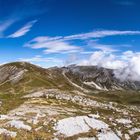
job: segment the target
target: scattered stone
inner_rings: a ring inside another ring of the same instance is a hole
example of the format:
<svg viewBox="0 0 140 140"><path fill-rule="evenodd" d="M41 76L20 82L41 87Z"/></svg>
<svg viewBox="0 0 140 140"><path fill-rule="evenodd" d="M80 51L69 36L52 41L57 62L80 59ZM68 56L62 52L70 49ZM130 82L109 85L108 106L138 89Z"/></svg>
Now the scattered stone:
<svg viewBox="0 0 140 140"><path fill-rule="evenodd" d="M8 131L7 129L1 128L0 129L0 134L4 134L8 136L15 137L16 137L17 133L12 131Z"/></svg>
<svg viewBox="0 0 140 140"><path fill-rule="evenodd" d="M31 131L30 130L32 129L31 126L27 125L24 124L23 121L15 120L11 120L13 121L8 121L10 122L6 123L12 127L14 127L18 129L23 129Z"/></svg>
<svg viewBox="0 0 140 140"><path fill-rule="evenodd" d="M117 122L121 124L125 124L124 125L132 123L132 121L128 119L124 119L123 118L119 119L116 119Z"/></svg>

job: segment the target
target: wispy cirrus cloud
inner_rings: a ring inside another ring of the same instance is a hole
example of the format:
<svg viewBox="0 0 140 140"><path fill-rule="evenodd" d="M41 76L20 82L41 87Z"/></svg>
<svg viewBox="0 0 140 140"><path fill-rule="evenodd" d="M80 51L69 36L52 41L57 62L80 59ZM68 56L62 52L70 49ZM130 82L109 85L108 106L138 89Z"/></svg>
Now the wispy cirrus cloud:
<svg viewBox="0 0 140 140"><path fill-rule="evenodd" d="M8 20L0 21L0 37L4 37L4 32L13 24L18 20L16 19L6 19Z"/></svg>
<svg viewBox="0 0 140 140"><path fill-rule="evenodd" d="M104 44L98 43L98 40L89 40L87 44L88 48L89 47L93 46L91 47L97 50L100 50L106 52L116 52L120 50L116 49L116 45Z"/></svg>
<svg viewBox="0 0 140 140"><path fill-rule="evenodd" d="M23 36L29 32L32 27L37 21L38 20L34 20L30 22L29 22L20 29L15 32L12 34L7 37L9 38L17 38Z"/></svg>
<svg viewBox="0 0 140 140"><path fill-rule="evenodd" d="M35 38L27 43L28 44L23 45L26 47L29 47L35 49L39 49L43 48L44 49L44 53L46 54L51 53L72 53L77 52L81 50L81 48L75 45L73 45L63 40L62 37L39 37Z"/></svg>
<svg viewBox="0 0 140 140"><path fill-rule="evenodd" d="M80 39L81 40L93 38L101 38L109 36L115 36L130 35L140 35L140 31L135 31L127 30L129 31L114 30L101 30L97 31L94 31L86 33L79 34L67 36L63 38L66 40L71 40Z"/></svg>
<svg viewBox="0 0 140 140"><path fill-rule="evenodd" d="M48 54L49 53L73 53L78 52L82 53L83 52L83 48L80 46L74 45L69 42L71 41L79 40L83 41L87 41L87 44L84 46L91 46L92 48L101 50L113 52L114 51L118 51L112 47L115 45L113 45L99 44L95 42L93 43L90 42L91 39L97 39L106 37L111 36L119 36L136 35L140 35L140 31L128 31L110 30L102 30L98 31L93 31L91 32L78 34L66 36L59 36L53 37L43 36L37 37L26 43L24 46L27 47L35 49L44 49L44 53Z"/></svg>
<svg viewBox="0 0 140 140"><path fill-rule="evenodd" d="M0 17L0 38L8 38L6 34L5 36L5 31L9 31L10 28L11 30L11 25L15 25L18 24L28 18L32 18L33 19L42 14L48 11L47 4L48 3L44 0L26 0L18 0L20 1L15 1L15 3L10 5L10 9L7 9L8 12L3 12L3 8L1 6L0 12L2 13L3 17ZM9 35L9 37L14 38L19 37L23 35L28 32L28 30L30 27L32 23L27 23L27 25L26 25L17 31L16 31L11 35ZM7 5L7 1L3 1L2 3L3 5ZM42 4L42 2L44 6L40 8L40 7ZM4 16L4 20L3 18Z"/></svg>

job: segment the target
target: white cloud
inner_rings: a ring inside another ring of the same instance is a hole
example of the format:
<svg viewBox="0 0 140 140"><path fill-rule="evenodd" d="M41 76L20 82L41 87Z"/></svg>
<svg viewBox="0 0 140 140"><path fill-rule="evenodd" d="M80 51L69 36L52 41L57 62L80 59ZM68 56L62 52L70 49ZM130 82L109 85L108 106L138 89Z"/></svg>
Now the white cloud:
<svg viewBox="0 0 140 140"><path fill-rule="evenodd" d="M124 80L129 80L140 81L140 52L136 52L128 51L122 53L118 55L113 54L115 53L109 52L109 53L102 51L96 51L87 59L81 60L78 65L92 65L96 66L103 67L111 69L114 69L114 72L115 76L123 81Z"/></svg>
<svg viewBox="0 0 140 140"><path fill-rule="evenodd" d="M92 32L79 34L67 36L63 38L67 40L81 39L80 40L95 38L101 38L109 36L116 36L121 35L119 36L124 35L140 35L140 31L127 31L113 30L101 30L97 31L94 31Z"/></svg>
<svg viewBox="0 0 140 140"><path fill-rule="evenodd" d="M102 67L113 69L116 77L122 80L140 80L140 52L134 52L130 51L122 52L120 50L116 49L117 45L113 45L101 44L96 41L98 41L97 38L101 38L109 36L128 35L140 35L140 31L117 31L101 30L103 31L98 31L87 33L68 36L60 36L52 37L44 36L35 38L23 46L35 49L44 49L44 53L48 54L51 53L74 53L86 54L90 55L90 57L86 59L82 60L77 59L74 55L70 56L66 61L65 64L71 64L72 60L78 63L78 65L96 65ZM87 44L84 46L89 47L90 47L90 49L85 51L80 47L76 45L71 44L70 41L73 40L78 40L86 41ZM34 57L34 61L40 61L39 57L35 58ZM126 45L118 45L120 46L127 47L131 47L129 46L125 44ZM93 41L90 40L94 38L97 39Z"/></svg>
<svg viewBox="0 0 140 140"><path fill-rule="evenodd" d="M120 45L117 46L115 45L101 44L96 41L98 40L89 40L87 44L88 47L92 48L103 51L108 52L116 52L120 50L116 49L115 50L115 46L116 48Z"/></svg>
<svg viewBox="0 0 140 140"><path fill-rule="evenodd" d="M3 37L4 35L4 31L6 31L15 21L16 23L16 19L8 19L10 20L1 21L0 24L0 37Z"/></svg>
<svg viewBox="0 0 140 140"><path fill-rule="evenodd" d="M140 60L139 62L140 58L140 52L137 52L127 51L123 53L121 59L125 62L125 66L124 64L123 68L115 70L115 73L116 77L122 80L127 80L125 79L129 80L140 81Z"/></svg>
<svg viewBox="0 0 140 140"><path fill-rule="evenodd" d="M28 32L29 32L31 28L37 21L38 20L34 20L34 21L29 22L20 29L15 32L12 34L7 37L9 38L15 38L23 36Z"/></svg>
<svg viewBox="0 0 140 140"><path fill-rule="evenodd" d="M77 39L80 40L85 40L95 38L95 39L100 38L106 37L109 36L114 36L129 35L140 35L140 31L127 31L111 30L101 30L97 31L93 31L91 32L78 34L66 36L59 36L53 37L43 36L37 37L34 39L33 40L38 42L51 41L58 40L62 41L77 40Z"/></svg>
<svg viewBox="0 0 140 140"><path fill-rule="evenodd" d="M103 50L101 51L114 52L119 50L117 50L112 48L113 46L113 45L99 44L95 44L93 47L96 49Z"/></svg>
<svg viewBox="0 0 140 140"><path fill-rule="evenodd" d="M68 53L83 52L84 55L84 53L80 47L76 45L73 45L69 42L72 40L84 40L84 41L88 40L87 46L88 44L89 46L89 40L93 38L101 38L109 36L122 35L140 35L140 31L125 31L107 30L102 30L98 31L95 31L87 33L73 35L67 36L57 36L53 37L43 36L37 37L30 41L23 46L28 47L35 49L39 49L43 48L44 49L44 53L48 54L49 53ZM93 48L101 50L113 52L118 50L113 48L114 45L98 44L94 42L95 43L90 44ZM88 53L87 50L86 52Z"/></svg>
<svg viewBox="0 0 140 140"><path fill-rule="evenodd" d="M23 46L28 47L35 49L39 49L44 48L44 53L48 54L49 53L72 53L77 52L81 50L80 47L73 45L72 45L69 43L61 39L61 37L39 37L35 38Z"/></svg>
<svg viewBox="0 0 140 140"><path fill-rule="evenodd" d="M80 52L80 54L92 54L94 52L92 51L82 51L84 52Z"/></svg>
<svg viewBox="0 0 140 140"><path fill-rule="evenodd" d="M89 58L89 59L82 60L78 65L92 65L97 66L95 65L102 67L114 69L122 68L124 66L124 62L118 59L117 56L110 52L100 51L95 51Z"/></svg>
<svg viewBox="0 0 140 140"><path fill-rule="evenodd" d="M47 54L50 53L73 53L81 51L79 50L81 49L77 46L71 45L69 43L60 41L55 41L47 43L47 48L46 46L47 49L43 51Z"/></svg>

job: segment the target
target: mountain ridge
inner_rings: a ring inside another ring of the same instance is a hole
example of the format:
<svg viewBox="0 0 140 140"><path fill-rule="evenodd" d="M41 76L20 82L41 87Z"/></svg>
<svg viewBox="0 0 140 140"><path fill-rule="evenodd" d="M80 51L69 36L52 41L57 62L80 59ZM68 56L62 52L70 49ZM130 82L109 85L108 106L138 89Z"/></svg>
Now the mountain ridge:
<svg viewBox="0 0 140 140"><path fill-rule="evenodd" d="M6 85L8 86L8 84L13 86L17 84L18 85L24 85L28 87L36 87L43 87L47 88L48 87L64 89L69 89L67 90L74 88L85 91L91 91L96 90L100 91L121 90L136 90L136 91L140 89L140 82L136 81L129 81L131 80L121 81L122 80L116 78L112 69L107 69L102 67L94 66L80 66L72 65L65 67L59 67L43 68L30 63L24 62L11 62L13 63L8 63L0 66L0 86L3 87Z"/></svg>

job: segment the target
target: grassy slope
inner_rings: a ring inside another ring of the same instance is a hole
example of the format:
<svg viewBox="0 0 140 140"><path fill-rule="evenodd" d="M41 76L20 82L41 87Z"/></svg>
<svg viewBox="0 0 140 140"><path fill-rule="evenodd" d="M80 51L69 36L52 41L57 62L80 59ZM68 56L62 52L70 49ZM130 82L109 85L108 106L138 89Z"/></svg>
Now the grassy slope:
<svg viewBox="0 0 140 140"><path fill-rule="evenodd" d="M63 76L60 70L47 70L40 67L38 67L34 65L26 63L22 65L23 64L16 62L18 63L12 63L4 65L6 66L10 65L11 66L16 66L18 68L24 69L28 70L24 75L23 79L19 82L16 84L12 84L9 82L5 83L4 85L0 86L0 92L7 93L5 92L14 93L26 93L31 90L33 90L39 88L53 88L64 89L68 89L68 90L72 89L72 87L68 82Z"/></svg>
<svg viewBox="0 0 140 140"><path fill-rule="evenodd" d="M90 94L96 97L101 99L102 100L115 102L123 104L124 104L128 105L126 104L135 105L140 105L140 94L139 92L129 91L110 91L106 92L101 92L97 94L92 94L92 93Z"/></svg>
<svg viewBox="0 0 140 140"><path fill-rule="evenodd" d="M63 76L59 70L48 70L38 67L35 66L31 64L26 63L22 65L23 64L16 62L18 63L12 63L4 65L5 66L15 66L18 68L24 69L28 70L24 75L22 79L16 84L11 84L13 83L8 82L3 85L0 86L0 101L2 101L2 105L0 108L0 114L4 114L8 112L8 111L17 107L22 104L25 100L21 98L24 95L37 90L40 89L49 88L47 89L53 88L57 88L63 90L69 90L73 89L72 87ZM56 77L54 76L57 75Z"/></svg>

